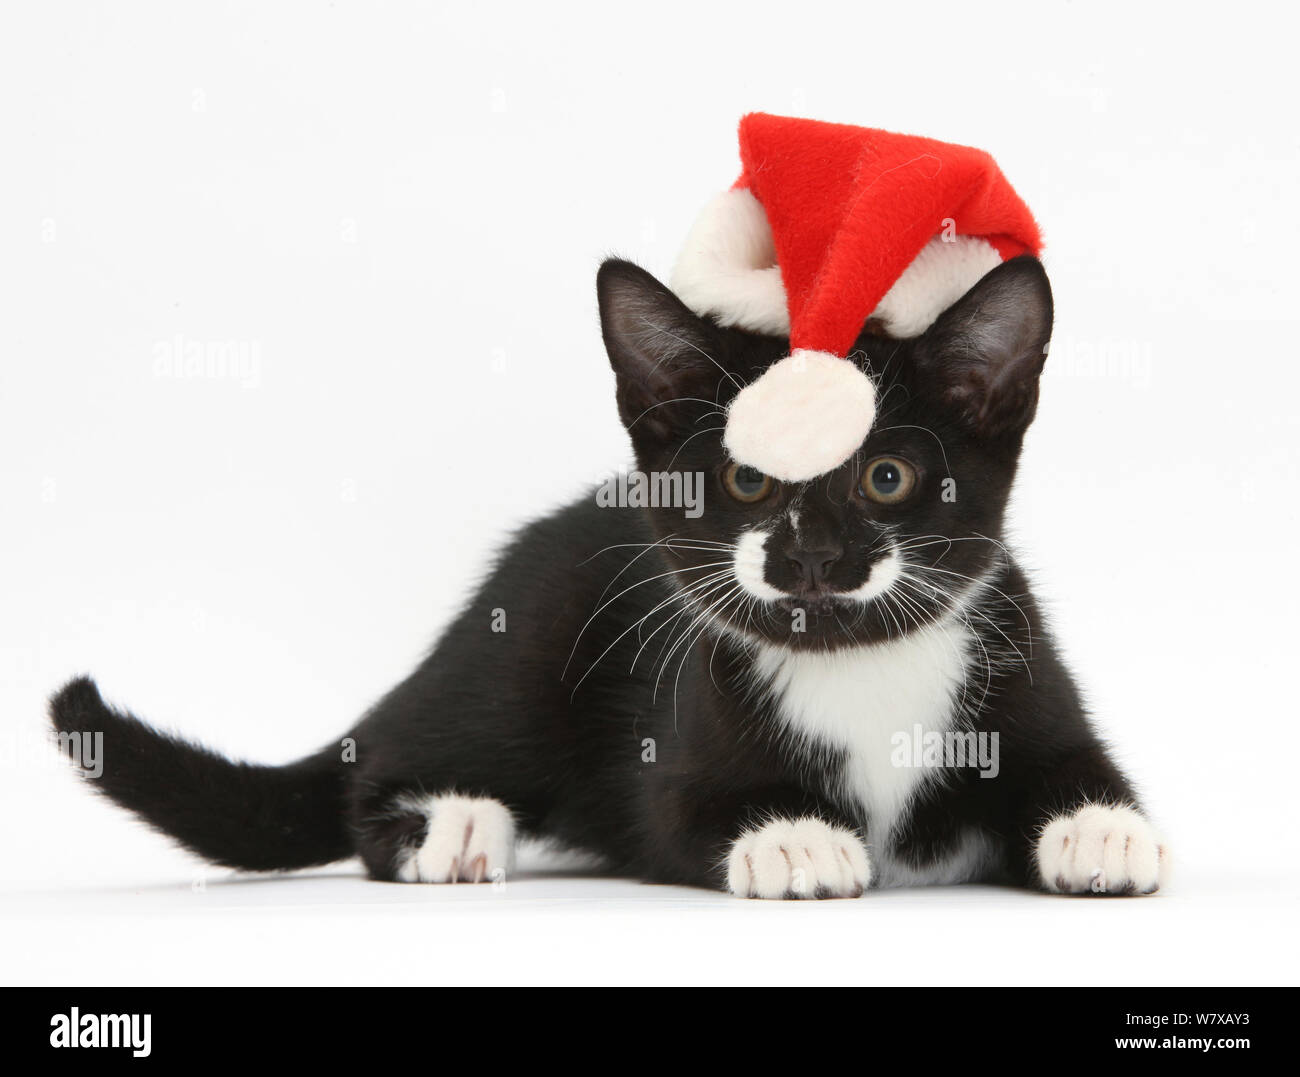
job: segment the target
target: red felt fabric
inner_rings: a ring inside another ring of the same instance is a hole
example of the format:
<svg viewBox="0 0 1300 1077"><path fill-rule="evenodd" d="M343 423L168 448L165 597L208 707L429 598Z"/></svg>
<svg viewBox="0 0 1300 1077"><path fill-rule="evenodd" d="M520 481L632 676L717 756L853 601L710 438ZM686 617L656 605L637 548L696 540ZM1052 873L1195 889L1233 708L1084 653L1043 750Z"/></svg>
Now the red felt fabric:
<svg viewBox="0 0 1300 1077"><path fill-rule="evenodd" d="M739 136L743 173L735 186L747 186L764 208L771 227L790 314L792 349L805 348L846 355L880 300L931 238L943 231L945 219L952 218L956 234L985 237L1004 258L1041 251L1041 235L1030 212L987 152L936 140L847 125L753 113L741 118Z"/></svg>

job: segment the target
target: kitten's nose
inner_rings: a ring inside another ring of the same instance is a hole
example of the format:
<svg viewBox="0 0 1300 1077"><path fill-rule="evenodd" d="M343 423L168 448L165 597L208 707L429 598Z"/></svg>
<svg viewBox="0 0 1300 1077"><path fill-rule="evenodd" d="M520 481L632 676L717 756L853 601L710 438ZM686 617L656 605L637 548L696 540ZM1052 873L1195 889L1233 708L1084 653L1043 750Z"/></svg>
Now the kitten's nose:
<svg viewBox="0 0 1300 1077"><path fill-rule="evenodd" d="M831 568L842 557L842 548L825 548L813 550L796 548L787 550L786 555L789 562L801 576L804 585L814 589L823 583Z"/></svg>

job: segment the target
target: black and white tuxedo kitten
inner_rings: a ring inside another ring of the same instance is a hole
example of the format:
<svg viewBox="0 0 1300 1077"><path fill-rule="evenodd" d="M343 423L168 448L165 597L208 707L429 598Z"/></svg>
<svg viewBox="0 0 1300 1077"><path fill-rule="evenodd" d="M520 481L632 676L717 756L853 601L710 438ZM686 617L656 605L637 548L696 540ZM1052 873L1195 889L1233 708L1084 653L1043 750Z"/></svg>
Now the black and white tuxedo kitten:
<svg viewBox="0 0 1300 1077"><path fill-rule="evenodd" d="M873 887L994 880L1065 893L1144 894L1158 889L1167 858L1158 836L1092 729L1023 574L1001 541L1005 505L1037 396L1053 316L1049 283L1038 261L1022 256L993 270L919 338L901 341L864 332L853 356L878 383L876 424L854 460L812 482L787 485L728 460L721 441L725 409L738 390L788 351L787 340L723 328L695 315L653 277L626 261L607 261L597 276L603 334L639 471L615 489L595 493L524 528L426 660L341 739L284 768L233 762L105 706L90 679L75 679L51 701L58 732L103 735L98 788L188 848L218 864L254 871L301 868L359 855L374 879L432 883L491 880L509 871L517 837L539 837L599 856L610 872L767 898L856 896ZM76 736L59 738L75 757Z"/></svg>

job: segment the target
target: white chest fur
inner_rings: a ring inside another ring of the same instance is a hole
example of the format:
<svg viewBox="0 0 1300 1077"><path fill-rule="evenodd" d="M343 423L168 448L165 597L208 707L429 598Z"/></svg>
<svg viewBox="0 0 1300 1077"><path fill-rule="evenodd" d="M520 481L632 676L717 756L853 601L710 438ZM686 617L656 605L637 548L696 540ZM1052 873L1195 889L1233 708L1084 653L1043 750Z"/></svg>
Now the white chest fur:
<svg viewBox="0 0 1300 1077"><path fill-rule="evenodd" d="M976 646L963 622L952 618L884 644L825 653L796 652L763 644L756 655L756 673L775 701L779 719L797 739L811 767L826 766L831 753L843 753L844 763L838 776L831 779L831 792L849 809L865 815L869 842L877 856L888 855L891 835L920 786L941 776L933 767L895 765L897 736L913 738L919 725L921 734L941 733L953 727L964 701L971 649Z"/></svg>

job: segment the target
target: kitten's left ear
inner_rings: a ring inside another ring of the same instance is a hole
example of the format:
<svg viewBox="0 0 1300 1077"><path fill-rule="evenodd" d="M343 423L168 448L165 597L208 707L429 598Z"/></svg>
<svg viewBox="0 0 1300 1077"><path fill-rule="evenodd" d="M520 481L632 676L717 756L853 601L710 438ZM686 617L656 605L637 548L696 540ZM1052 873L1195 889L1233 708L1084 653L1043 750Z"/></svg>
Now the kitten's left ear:
<svg viewBox="0 0 1300 1077"><path fill-rule="evenodd" d="M1038 399L1038 379L1044 364L1053 323L1053 304L1049 281L1039 260L1027 255L1008 260L985 275L965 296L941 315L917 344L916 362L923 377L938 388L939 394L959 420L983 438L1023 433L1034 417Z"/></svg>

